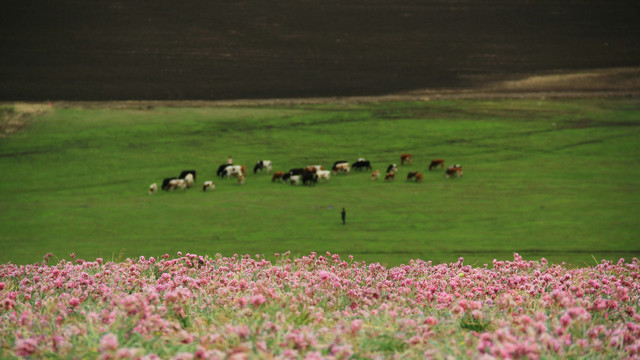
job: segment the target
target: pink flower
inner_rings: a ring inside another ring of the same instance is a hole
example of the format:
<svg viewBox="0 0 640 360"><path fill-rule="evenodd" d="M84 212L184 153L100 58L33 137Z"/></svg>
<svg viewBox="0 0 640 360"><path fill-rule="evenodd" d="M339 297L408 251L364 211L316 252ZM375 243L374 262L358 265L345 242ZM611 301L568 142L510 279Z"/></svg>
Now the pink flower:
<svg viewBox="0 0 640 360"><path fill-rule="evenodd" d="M107 333L101 338L99 343L100 345L100 350L104 352L109 351L113 351L117 350L119 346L118 341L118 339L116 335L111 333Z"/></svg>
<svg viewBox="0 0 640 360"><path fill-rule="evenodd" d="M432 316L430 316L425 319L425 323L429 325L437 325L438 323L438 319Z"/></svg>
<svg viewBox="0 0 640 360"><path fill-rule="evenodd" d="M35 358L52 352L64 357L155 360L161 358L140 342L153 338L167 344L162 353L163 358L229 359L259 357L285 359L319 358L346 359L355 355L381 359L386 355L379 345L402 344L402 351L410 358L548 358L581 357L597 354L612 358L637 357L640 353L640 280L638 260L620 265L607 260L596 266L581 268L524 260L514 253L514 261L494 261L494 268L464 265L462 261L437 265L419 260L410 260L409 264L388 268L377 263L343 262L337 254L314 254L293 259L281 253L274 265L261 256L205 257L189 253L176 259L143 257L105 263L100 259L79 265L63 260L52 266L43 261L30 265L0 264L0 332L14 334L14 343L9 342L9 356ZM98 345L73 347L72 337L85 337L89 334L98 334ZM120 335L127 343L117 343Z"/></svg>
<svg viewBox="0 0 640 360"><path fill-rule="evenodd" d="M360 319L356 319L351 322L350 332L352 335L356 335L362 328L363 321Z"/></svg>
<svg viewBox="0 0 640 360"><path fill-rule="evenodd" d="M80 304L80 300L78 298L74 297L72 297L69 301L69 305L75 308L76 307Z"/></svg>
<svg viewBox="0 0 640 360"><path fill-rule="evenodd" d="M177 354L171 359L174 360L190 360L194 359L194 355L197 359L198 358L196 354L186 353L187 352L182 352Z"/></svg>
<svg viewBox="0 0 640 360"><path fill-rule="evenodd" d="M316 351L317 352L311 352L306 355L304 359L307 360L323 360L324 358L321 353Z"/></svg>
<svg viewBox="0 0 640 360"><path fill-rule="evenodd" d="M266 302L266 298L261 294L260 294L253 296L250 301L250 302L253 306L257 307L265 303Z"/></svg>
<svg viewBox="0 0 640 360"><path fill-rule="evenodd" d="M241 297L236 300L236 301L241 308L245 307L247 303L247 299L243 297Z"/></svg>
<svg viewBox="0 0 640 360"><path fill-rule="evenodd" d="M23 357L27 357L35 353L37 349L38 343L36 339L28 338L30 339L17 339L15 346L15 351L16 355Z"/></svg>
<svg viewBox="0 0 640 360"><path fill-rule="evenodd" d="M329 277L329 273L323 270L318 273L318 274L322 281L324 281L328 279Z"/></svg>
<svg viewBox="0 0 640 360"><path fill-rule="evenodd" d="M121 359L131 359L136 358L136 356L137 350L132 348L122 348L116 351L116 358Z"/></svg>

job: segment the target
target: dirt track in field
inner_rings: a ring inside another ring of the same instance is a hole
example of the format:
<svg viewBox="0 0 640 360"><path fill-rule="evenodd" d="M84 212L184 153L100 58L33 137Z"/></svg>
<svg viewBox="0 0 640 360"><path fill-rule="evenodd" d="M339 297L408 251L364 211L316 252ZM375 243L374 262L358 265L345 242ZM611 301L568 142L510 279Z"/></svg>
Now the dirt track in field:
<svg viewBox="0 0 640 360"><path fill-rule="evenodd" d="M560 96L557 94L619 96L637 93L640 62L640 28L636 25L640 6L636 2L591 0L431 0L302 0L140 1L8 0L0 15L0 101L200 100L333 98L364 99L370 96L387 95L422 98L490 96Z"/></svg>

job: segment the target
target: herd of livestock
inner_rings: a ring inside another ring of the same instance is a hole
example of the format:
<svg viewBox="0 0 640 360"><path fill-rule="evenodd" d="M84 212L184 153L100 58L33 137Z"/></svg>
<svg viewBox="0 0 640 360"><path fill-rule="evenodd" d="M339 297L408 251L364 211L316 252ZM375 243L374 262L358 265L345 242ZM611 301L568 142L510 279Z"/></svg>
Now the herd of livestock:
<svg viewBox="0 0 640 360"><path fill-rule="evenodd" d="M343 160L334 162L330 170L325 170L322 165L309 165L303 168L293 168L287 172L277 171L272 174L272 182L288 183L294 185L314 185L321 181L329 182L331 175L348 174L351 170L358 171L371 171L371 180L381 179L381 171L373 170L370 162L362 157L352 164ZM163 179L160 189L167 191L179 189L183 190L193 187L196 179L196 170L185 170L177 177L171 177ZM221 178L236 178L238 184L244 184L247 170L245 165L235 165L230 162L218 166L217 176ZM445 170L445 177L463 177L462 165L456 164L445 168L444 159L435 159L430 161L428 171L439 168ZM254 174L261 172L272 173L272 164L270 160L261 160L256 162L253 170ZM395 163L388 166L385 173L384 181L393 181L398 171L398 167ZM407 173L407 181L423 182L423 174L415 170ZM215 190L215 184L213 180L208 180L203 182L202 191ZM401 155L401 165L412 162L414 156L405 153ZM149 195L159 191L157 183L152 183L149 188Z"/></svg>

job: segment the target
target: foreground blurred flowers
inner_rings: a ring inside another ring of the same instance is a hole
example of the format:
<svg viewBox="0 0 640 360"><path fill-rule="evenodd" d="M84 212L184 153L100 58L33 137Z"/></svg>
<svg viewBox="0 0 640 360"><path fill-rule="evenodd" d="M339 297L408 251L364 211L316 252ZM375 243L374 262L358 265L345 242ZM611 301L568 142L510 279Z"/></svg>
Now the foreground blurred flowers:
<svg viewBox="0 0 640 360"><path fill-rule="evenodd" d="M407 265L389 268L376 263L345 261L335 254L311 255L292 259L286 254L277 254L275 264L260 256L206 257L179 253L175 260L166 254L159 259L142 257L119 262L72 260L49 265L51 256L47 255L43 263L24 266L0 264L0 357L135 359L247 359L448 358L640 358L639 261L635 258L629 263L603 261L595 267L575 268L547 264L547 260L525 261L516 253L513 261L494 261L492 267L475 268L464 264L461 257L457 263L435 265L415 259Z"/></svg>

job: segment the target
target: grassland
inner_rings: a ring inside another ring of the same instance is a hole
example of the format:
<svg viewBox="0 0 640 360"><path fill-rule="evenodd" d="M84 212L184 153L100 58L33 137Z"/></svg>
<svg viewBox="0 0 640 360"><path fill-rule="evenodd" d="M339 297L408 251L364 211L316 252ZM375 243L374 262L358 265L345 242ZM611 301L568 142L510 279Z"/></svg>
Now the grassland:
<svg viewBox="0 0 640 360"><path fill-rule="evenodd" d="M480 264L511 257L514 251L528 258L583 265L602 259L640 256L640 103L637 99L503 100L349 103L176 108L151 106L54 106L40 114L24 117L18 131L0 139L0 262L27 263L39 261L47 251L66 259L71 252L82 258L120 259L125 257L154 256L180 251L201 254L266 254L289 251L295 254L328 251L395 266L415 257L442 263L465 257L465 263ZM297 187L270 182L270 175L249 173L244 186L215 177L216 168L231 154L235 163L252 167L258 159L271 159L276 171L318 163L328 167L336 160L364 157L382 171L404 151L414 154L414 163L402 166L396 182L371 181L368 173L351 173L314 187ZM179 174L182 169L197 169L197 184L214 179L218 189L206 194L196 188L184 192L147 194L148 185ZM443 157L448 164L459 163L464 167L464 179L445 179L442 171L426 171L430 159ZM426 180L420 184L403 181L408 171L423 171ZM19 111L12 105L3 105L3 117L12 117ZM347 208L347 225L341 225L339 210Z"/></svg>

